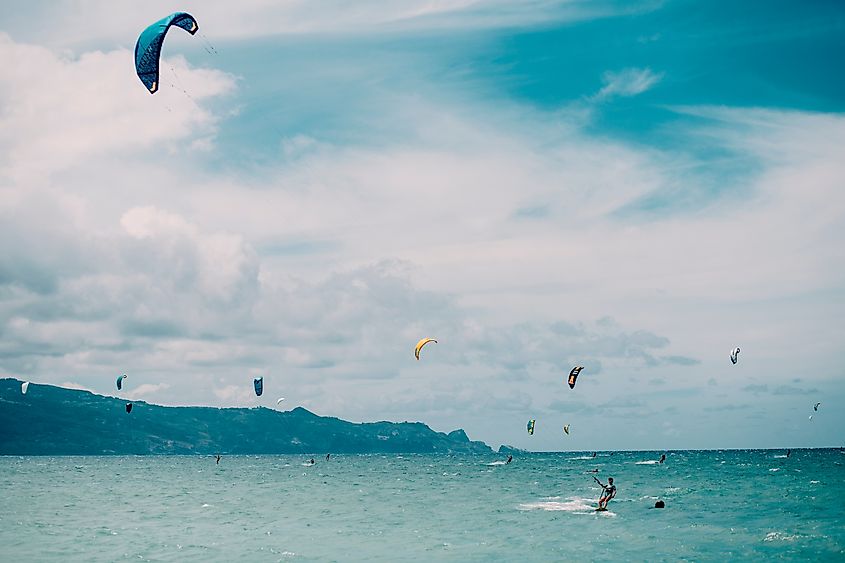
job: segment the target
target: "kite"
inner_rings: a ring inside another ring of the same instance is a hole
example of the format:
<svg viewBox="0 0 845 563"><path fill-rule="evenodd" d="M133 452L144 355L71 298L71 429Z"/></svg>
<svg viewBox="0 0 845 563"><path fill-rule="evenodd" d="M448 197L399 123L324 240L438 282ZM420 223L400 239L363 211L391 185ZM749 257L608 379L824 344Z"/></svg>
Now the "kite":
<svg viewBox="0 0 845 563"><path fill-rule="evenodd" d="M415 356L418 361L420 358L420 353L423 347L430 342L438 343L436 339L430 338L423 338L416 344L415 349Z"/></svg>
<svg viewBox="0 0 845 563"><path fill-rule="evenodd" d="M740 348L736 347L738 348L734 348L731 352L730 357L732 364L736 364L738 360L738 355L740 352Z"/></svg>
<svg viewBox="0 0 845 563"><path fill-rule="evenodd" d="M177 26L193 35L200 29L195 19L189 14L182 12L176 12L152 24L141 33L137 41L135 49L135 62L136 72L139 78L152 95L159 89L159 63L162 47L165 37L171 26Z"/></svg>

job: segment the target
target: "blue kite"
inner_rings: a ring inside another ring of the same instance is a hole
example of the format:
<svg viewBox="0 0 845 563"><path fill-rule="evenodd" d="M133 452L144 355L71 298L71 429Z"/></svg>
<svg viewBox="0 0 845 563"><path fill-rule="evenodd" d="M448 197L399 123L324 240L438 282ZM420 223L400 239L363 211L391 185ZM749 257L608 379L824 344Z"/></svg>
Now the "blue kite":
<svg viewBox="0 0 845 563"><path fill-rule="evenodd" d="M136 44L135 53L135 63L137 75L152 95L159 89L159 61L164 38L171 26L178 26L193 35L199 30L197 22L191 15L183 12L176 12L152 24L141 33Z"/></svg>

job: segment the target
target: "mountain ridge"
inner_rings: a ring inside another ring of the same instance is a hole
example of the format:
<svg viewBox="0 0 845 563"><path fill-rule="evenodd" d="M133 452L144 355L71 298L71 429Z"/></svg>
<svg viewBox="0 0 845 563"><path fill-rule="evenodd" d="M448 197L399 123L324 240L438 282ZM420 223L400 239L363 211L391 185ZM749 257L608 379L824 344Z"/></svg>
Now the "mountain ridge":
<svg viewBox="0 0 845 563"><path fill-rule="evenodd" d="M25 395L21 393L21 380L0 378L0 455L110 455L181 454L312 454L321 452L342 453L492 453L492 448L480 441L470 441L461 428L450 433L437 432L420 422L375 422L353 423L334 417L320 416L300 406L288 411L280 411L263 407L162 406L134 400L132 413L125 412L126 400L85 391L32 383Z"/></svg>

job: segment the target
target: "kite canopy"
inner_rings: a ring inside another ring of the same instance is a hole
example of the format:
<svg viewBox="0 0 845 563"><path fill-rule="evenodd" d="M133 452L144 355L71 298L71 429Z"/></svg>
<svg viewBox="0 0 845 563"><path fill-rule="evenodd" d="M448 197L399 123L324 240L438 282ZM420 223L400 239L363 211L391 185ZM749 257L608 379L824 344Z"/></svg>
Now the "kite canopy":
<svg viewBox="0 0 845 563"><path fill-rule="evenodd" d="M813 408L814 411L818 411L818 409L821 403L819 402L815 403L815 404Z"/></svg>
<svg viewBox="0 0 845 563"><path fill-rule="evenodd" d="M533 435L534 431L535 421L535 419L532 419L528 421L527 426L527 431L529 435Z"/></svg>
<svg viewBox="0 0 845 563"><path fill-rule="evenodd" d="M740 353L740 349L741 348L737 347L731 351L730 357L732 364L736 364L738 360L738 354Z"/></svg>
<svg viewBox="0 0 845 563"><path fill-rule="evenodd" d="M127 376L126 374L123 374L116 379L116 386L118 390L122 390L122 388L123 380L128 377Z"/></svg>
<svg viewBox="0 0 845 563"><path fill-rule="evenodd" d="M257 396L261 396L263 392L263 377L259 377L254 379L254 386L255 392Z"/></svg>
<svg viewBox="0 0 845 563"><path fill-rule="evenodd" d="M284 397L280 397L277 401L277 405L281 404L285 399Z"/></svg>
<svg viewBox="0 0 845 563"><path fill-rule="evenodd" d="M159 62L163 41L170 27L174 25L183 29L193 36L198 30L198 25L195 19L189 14L182 12L176 12L152 24L141 33L137 41L135 51L135 59L136 73L149 92L153 95L159 88Z"/></svg>
<svg viewBox="0 0 845 563"><path fill-rule="evenodd" d="M569 375L568 382L570 389L574 389L578 375L583 368L583 366L577 366L572 369Z"/></svg>
<svg viewBox="0 0 845 563"><path fill-rule="evenodd" d="M416 344L415 349L415 356L418 361L420 358L420 354L421 350L427 343L432 342L437 343L436 339L430 338L423 338Z"/></svg>
<svg viewBox="0 0 845 563"><path fill-rule="evenodd" d="M569 431L570 425L568 424L564 426L563 425L563 429L565 433L565 434L569 435Z"/></svg>
<svg viewBox="0 0 845 563"><path fill-rule="evenodd" d="M23 382L21 386L21 391L24 396L27 392L30 382L26 381L28 382Z"/></svg>

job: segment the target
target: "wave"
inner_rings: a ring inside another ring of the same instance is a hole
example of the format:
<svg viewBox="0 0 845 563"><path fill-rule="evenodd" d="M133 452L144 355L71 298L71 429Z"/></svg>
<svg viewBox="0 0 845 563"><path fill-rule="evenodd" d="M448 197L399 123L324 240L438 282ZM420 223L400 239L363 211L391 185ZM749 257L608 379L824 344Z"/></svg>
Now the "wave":
<svg viewBox="0 0 845 563"><path fill-rule="evenodd" d="M575 514L596 514L596 502L594 498L570 497L565 501L553 500L547 500L521 504L518 506L519 510L528 511L532 510L555 511L569 512ZM608 511L604 511L599 514L610 516L617 516L614 512Z"/></svg>
<svg viewBox="0 0 845 563"><path fill-rule="evenodd" d="M798 535L791 535L784 532L769 532L766 536L763 541L769 542L774 541L793 541L799 537Z"/></svg>
<svg viewBox="0 0 845 563"><path fill-rule="evenodd" d="M654 465L659 464L659 461L655 460L642 460L644 461L639 461L635 462L635 464L640 465Z"/></svg>

